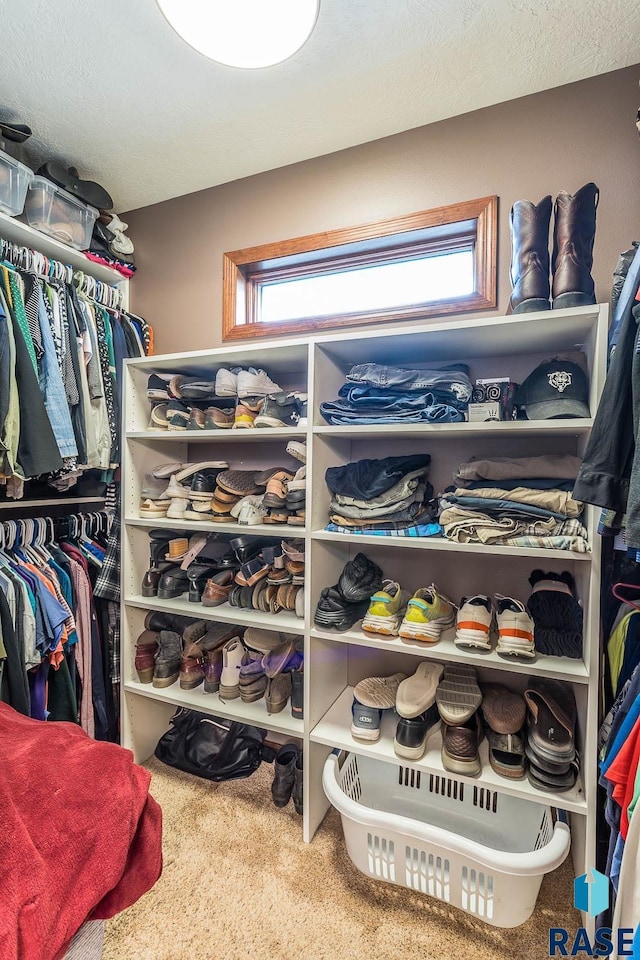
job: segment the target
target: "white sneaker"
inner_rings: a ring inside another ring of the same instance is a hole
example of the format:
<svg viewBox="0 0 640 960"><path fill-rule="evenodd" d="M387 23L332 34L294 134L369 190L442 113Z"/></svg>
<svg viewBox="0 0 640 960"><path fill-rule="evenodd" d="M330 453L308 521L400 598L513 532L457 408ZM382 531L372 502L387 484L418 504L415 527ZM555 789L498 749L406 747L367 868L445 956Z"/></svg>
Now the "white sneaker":
<svg viewBox="0 0 640 960"><path fill-rule="evenodd" d="M535 658L534 627L534 622L522 602L499 594L495 594L498 636L496 651L499 655L521 657L531 659Z"/></svg>
<svg viewBox="0 0 640 960"><path fill-rule="evenodd" d="M490 598L485 595L477 595L469 597L463 597L456 618L456 628L455 645L462 647L467 647L490 650L491 646L490 636L493 617L493 612Z"/></svg>
<svg viewBox="0 0 640 960"><path fill-rule="evenodd" d="M219 696L220 700L227 700L236 699L240 696L239 685L239 680L240 668L245 649L240 638L236 637L227 642L223 649L223 666L220 679Z"/></svg>
<svg viewBox="0 0 640 960"><path fill-rule="evenodd" d="M169 506L166 514L167 518L176 519L183 519L185 515L185 511L189 505L189 500L187 499L174 497L170 501Z"/></svg>
<svg viewBox="0 0 640 960"><path fill-rule="evenodd" d="M253 526L262 524L267 513L267 508L263 507L263 495L247 495L240 500L231 508L231 516L237 519L239 523L244 525Z"/></svg>
<svg viewBox="0 0 640 960"><path fill-rule="evenodd" d="M237 377L237 397L242 398L257 396L265 396L275 393L281 393L282 389L278 384L271 380L265 371L261 369L251 368L247 370L240 370ZM216 382L216 393L217 391L217 380Z"/></svg>
<svg viewBox="0 0 640 960"><path fill-rule="evenodd" d="M238 375L241 371L241 367L233 367L229 368L221 368L216 372L215 389L216 396L227 397L233 397L237 396L237 391Z"/></svg>

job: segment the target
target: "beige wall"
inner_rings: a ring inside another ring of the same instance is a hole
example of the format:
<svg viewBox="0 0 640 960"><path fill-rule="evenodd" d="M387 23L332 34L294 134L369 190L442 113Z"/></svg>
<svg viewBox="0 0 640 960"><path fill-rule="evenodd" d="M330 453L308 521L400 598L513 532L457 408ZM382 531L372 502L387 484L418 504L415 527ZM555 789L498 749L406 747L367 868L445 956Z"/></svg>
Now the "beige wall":
<svg viewBox="0 0 640 960"><path fill-rule="evenodd" d="M139 271L132 283L132 306L155 326L157 353L206 348L221 343L222 252L370 221L491 194L500 196L499 264L498 268L499 314L506 311L509 294L509 210L515 199L539 200L544 194L576 189L591 179L601 188L594 270L598 300L607 301L618 253L640 236L640 144L634 123L640 96L638 89L640 67L633 67L461 116L316 159L310 160L127 213Z"/></svg>

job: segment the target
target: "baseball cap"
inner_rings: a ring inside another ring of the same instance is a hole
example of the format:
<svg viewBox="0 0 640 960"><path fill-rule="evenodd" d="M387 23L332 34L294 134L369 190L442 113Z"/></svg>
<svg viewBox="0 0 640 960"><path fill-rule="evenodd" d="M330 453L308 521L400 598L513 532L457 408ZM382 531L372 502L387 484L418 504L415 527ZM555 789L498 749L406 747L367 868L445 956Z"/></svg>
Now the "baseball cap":
<svg viewBox="0 0 640 960"><path fill-rule="evenodd" d="M539 364L529 375L521 385L516 396L516 404L524 409L529 420L561 418L589 417L589 389L586 374L578 364L566 360L552 359Z"/></svg>

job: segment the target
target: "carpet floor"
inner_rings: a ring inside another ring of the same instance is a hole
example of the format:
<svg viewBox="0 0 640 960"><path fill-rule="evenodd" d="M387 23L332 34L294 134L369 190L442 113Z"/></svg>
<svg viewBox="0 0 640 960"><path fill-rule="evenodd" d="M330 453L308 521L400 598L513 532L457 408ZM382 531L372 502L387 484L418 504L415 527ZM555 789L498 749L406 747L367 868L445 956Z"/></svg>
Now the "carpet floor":
<svg viewBox="0 0 640 960"><path fill-rule="evenodd" d="M572 869L570 860L544 879L536 911L526 924L511 930L496 929L426 896L363 876L351 863L345 849L339 816L331 809L311 845L303 844L301 822L291 804L279 811L271 802L272 765L264 764L250 779L216 785L169 768L154 759L147 764L153 775L151 791L164 810L164 872L155 887L137 903L107 923L103 960L276 960L398 960L507 960L537 960L548 955L548 930L551 925L576 929L580 918L572 906Z"/></svg>

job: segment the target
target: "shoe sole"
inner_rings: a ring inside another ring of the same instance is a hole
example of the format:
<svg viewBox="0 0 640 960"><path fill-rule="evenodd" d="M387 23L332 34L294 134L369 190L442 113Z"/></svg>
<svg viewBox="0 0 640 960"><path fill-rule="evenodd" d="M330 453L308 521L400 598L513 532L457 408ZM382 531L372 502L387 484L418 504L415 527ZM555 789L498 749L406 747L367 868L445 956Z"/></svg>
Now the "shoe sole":
<svg viewBox="0 0 640 960"><path fill-rule="evenodd" d="M380 738L380 728L364 730L360 728L355 728L352 724L351 729L351 734L354 739L369 743L378 741Z"/></svg>
<svg viewBox="0 0 640 960"><path fill-rule="evenodd" d="M441 758L444 769L449 772L461 775L473 777L477 776L481 773L482 765L479 756L472 761L464 761L455 759L449 756L443 746L441 752Z"/></svg>
<svg viewBox="0 0 640 960"><path fill-rule="evenodd" d="M519 647L499 642L496 648L496 653L501 656L508 657L522 657L528 659L535 659L536 655L535 648L531 647L527 648Z"/></svg>
<svg viewBox="0 0 640 960"><path fill-rule="evenodd" d="M487 650L491 650L491 642L488 635L480 631L462 631L456 633L454 642L456 646L466 648L473 648Z"/></svg>
<svg viewBox="0 0 640 960"><path fill-rule="evenodd" d="M452 725L459 725L472 717L480 706L482 702L482 694L475 680L460 675L450 679L445 672L445 678L439 685L436 691L436 701L441 718L446 722Z"/></svg>
<svg viewBox="0 0 640 960"><path fill-rule="evenodd" d="M396 684L394 688L382 683L375 683L376 678L366 678L358 683L354 689L354 697L363 705L373 709L392 709L395 705L398 685L402 680L406 679L406 675L401 674L401 680Z"/></svg>
<svg viewBox="0 0 640 960"><path fill-rule="evenodd" d="M164 688L170 686L178 680L179 676L179 671L173 675L167 678L158 678L154 677L152 681L153 687L158 688Z"/></svg>
<svg viewBox="0 0 640 960"><path fill-rule="evenodd" d="M436 692L442 676L441 668L435 664L427 663L420 663L414 674L409 677L400 685L396 699L396 709L399 715L406 719L413 719L431 707L435 701Z"/></svg>
<svg viewBox="0 0 640 960"><path fill-rule="evenodd" d="M441 618L422 624L404 620L401 624L399 630L399 635L402 639L413 640L421 640L425 642L435 642L439 640L443 631L451 627L454 622L454 618L452 614L451 617Z"/></svg>
<svg viewBox="0 0 640 960"><path fill-rule="evenodd" d="M219 682L214 682L212 683L205 680L204 685L204 693L211 694L209 693L214 693L218 692L219 688Z"/></svg>
<svg viewBox="0 0 640 960"><path fill-rule="evenodd" d="M410 747L399 744L395 737L393 743L394 752L398 757L414 761L421 759L426 751L427 737L426 735L421 743L421 744L415 747Z"/></svg>
<svg viewBox="0 0 640 960"><path fill-rule="evenodd" d="M140 670L136 669L137 674L139 682L145 684L152 683L153 677L153 667L145 670Z"/></svg>
<svg viewBox="0 0 640 960"><path fill-rule="evenodd" d="M399 625L400 618L392 616L387 618L375 615L366 614L363 620L361 629L365 632L378 635L394 637L398 635Z"/></svg>
<svg viewBox="0 0 640 960"><path fill-rule="evenodd" d="M218 691L221 700L229 700L238 699L240 696L240 689L239 684L235 686L227 686L220 683Z"/></svg>
<svg viewBox="0 0 640 960"><path fill-rule="evenodd" d="M273 428L286 428L288 425L284 422L276 418L260 415L254 420L254 426L258 428L262 427Z"/></svg>
<svg viewBox="0 0 640 960"><path fill-rule="evenodd" d="M180 677L180 688L185 690L189 690L194 689L204 682L204 677L201 677L194 681L184 681Z"/></svg>

